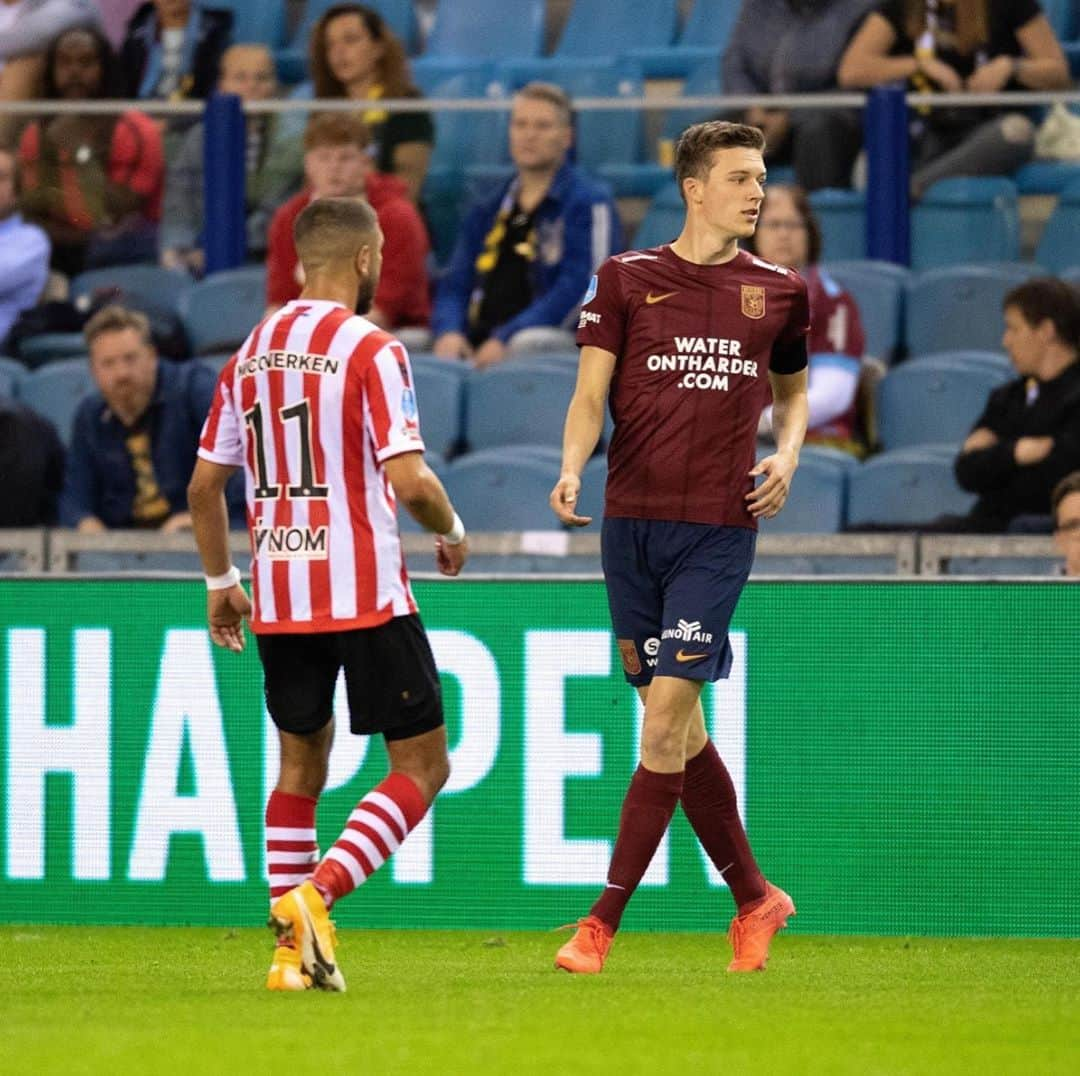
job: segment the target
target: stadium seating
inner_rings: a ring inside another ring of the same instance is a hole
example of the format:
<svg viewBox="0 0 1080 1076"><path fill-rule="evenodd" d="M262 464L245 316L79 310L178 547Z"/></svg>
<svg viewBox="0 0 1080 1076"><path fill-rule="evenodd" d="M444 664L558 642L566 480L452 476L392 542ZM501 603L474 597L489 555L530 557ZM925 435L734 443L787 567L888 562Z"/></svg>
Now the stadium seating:
<svg viewBox="0 0 1080 1076"><path fill-rule="evenodd" d="M559 524L549 508L548 501L553 483L550 463L542 460L532 460L495 449L489 451L472 453L451 464L443 473L443 481L457 511L472 531L559 530Z"/></svg>
<svg viewBox="0 0 1080 1076"><path fill-rule="evenodd" d="M1061 42L1070 41L1080 34L1080 13L1076 8L1075 0L1041 0L1041 6L1057 37Z"/></svg>
<svg viewBox="0 0 1080 1076"><path fill-rule="evenodd" d="M575 0L555 53L559 57L613 57L621 55L645 42L659 46L669 46L674 40L677 23L678 0L620 0L616 8L607 0Z"/></svg>
<svg viewBox="0 0 1080 1076"><path fill-rule="evenodd" d="M889 363L895 358L901 347L905 293L911 274L903 267L890 262L870 260L832 261L822 267L854 298L858 307L866 335L866 353Z"/></svg>
<svg viewBox="0 0 1080 1076"><path fill-rule="evenodd" d="M981 364L954 358L947 354L910 359L891 370L878 386L877 418L880 442L887 451L935 443L961 444L982 412L992 390L1012 379L1007 362L1004 369L992 361Z"/></svg>
<svg viewBox="0 0 1080 1076"><path fill-rule="evenodd" d="M463 364L425 356L413 356L412 367L419 410L421 430L426 447L431 451L445 457L451 455L456 449L461 438L464 401L463 383L466 372Z"/></svg>
<svg viewBox="0 0 1080 1076"><path fill-rule="evenodd" d="M94 387L87 362L82 358L57 360L26 375L19 386L19 398L26 405L52 422L66 446L70 443L74 416L79 403Z"/></svg>
<svg viewBox="0 0 1080 1076"><path fill-rule="evenodd" d="M801 451L798 471L792 483L788 498L781 513L772 519L760 521L762 534L789 534L836 533L842 530L845 522L848 476L859 464L852 455L834 449L807 445Z"/></svg>
<svg viewBox="0 0 1080 1076"><path fill-rule="evenodd" d="M675 44L668 46L656 45L631 47L627 54L640 63L646 78L688 78L692 69L703 62L708 63L719 75L720 59L727 45L741 6L734 0L694 0L693 6Z"/></svg>
<svg viewBox="0 0 1080 1076"><path fill-rule="evenodd" d="M689 68L681 88L681 95L688 97L719 95L722 87L719 61L714 56L697 61ZM695 108L676 108L669 110L665 118L661 140L661 159L669 159L676 139L684 129L694 123L708 119L715 115L715 110Z"/></svg>
<svg viewBox="0 0 1080 1076"><path fill-rule="evenodd" d="M512 444L537 444L560 445L567 407L576 384L576 370L571 367L565 369L534 360L512 360L487 371L473 371L466 378L465 434L471 449L477 450Z"/></svg>
<svg viewBox="0 0 1080 1076"><path fill-rule="evenodd" d="M27 366L36 367L55 361L85 354L87 349L82 333L72 332L43 333L22 340L19 345L19 356Z"/></svg>
<svg viewBox="0 0 1080 1076"><path fill-rule="evenodd" d="M123 265L90 270L77 275L71 281L70 289L71 299L78 305L81 299L93 300L96 295L116 288L125 298L139 300L176 313L179 309L181 297L193 286L192 278L185 272L169 269L151 263Z"/></svg>
<svg viewBox="0 0 1080 1076"><path fill-rule="evenodd" d="M916 274L909 285L906 304L906 342L909 353L920 354L957 349L1001 350L1002 320L1002 300L1009 290L1038 273L1038 267L1026 264L1004 265L960 265Z"/></svg>
<svg viewBox="0 0 1080 1076"><path fill-rule="evenodd" d="M1080 178L1069 183L1060 194L1058 202L1045 225L1035 254L1036 262L1057 274L1070 267L1080 265Z"/></svg>
<svg viewBox="0 0 1080 1076"><path fill-rule="evenodd" d="M1080 182L1080 161L1052 160L1033 160L1019 169L1014 177L1020 195L1036 194L1059 195L1069 186Z"/></svg>
<svg viewBox="0 0 1080 1076"><path fill-rule="evenodd" d="M195 355L238 347L261 319L266 306L265 282L265 267L251 266L216 273L201 280L182 296L179 310Z"/></svg>
<svg viewBox="0 0 1080 1076"><path fill-rule="evenodd" d="M955 481L952 468L958 446L952 444L943 446L924 446L883 453L867 461L852 471L849 481L848 526L850 530L874 525L899 529L916 528L946 514L966 515L976 498L962 490Z"/></svg>
<svg viewBox="0 0 1080 1076"><path fill-rule="evenodd" d="M20 384L27 373L26 368L16 360L6 357L0 356L0 397L11 399L18 398Z"/></svg>
<svg viewBox="0 0 1080 1076"><path fill-rule="evenodd" d="M277 50L276 60L279 77L284 84L293 84L307 77L308 43L313 27L325 10L334 5L339 0L305 0L303 17L287 47ZM388 25L410 51L416 37L416 22L412 0L372 0L371 6L378 10ZM263 0L247 0L251 3L261 3Z"/></svg>
<svg viewBox="0 0 1080 1076"><path fill-rule="evenodd" d="M859 259L866 256L866 207L865 194L857 191L825 188L814 191L809 196L809 202L820 225L822 236L822 258L829 261Z"/></svg>
<svg viewBox="0 0 1080 1076"><path fill-rule="evenodd" d="M436 8L434 22L425 47L425 57L472 57L479 58L538 57L542 52L546 0L517 0L510 14L506 0L468 0L464 3L440 2Z"/></svg>
<svg viewBox="0 0 1080 1076"><path fill-rule="evenodd" d="M932 185L912 211L911 242L912 269L921 270L964 263L1017 261L1020 256L1020 231L1016 184L1010 178L983 176L944 179Z"/></svg>
<svg viewBox="0 0 1080 1076"><path fill-rule="evenodd" d="M589 460L581 474L582 483L576 510L578 514L592 518L596 526L603 517L605 487L607 478L607 461L605 456L598 455ZM556 479L561 461L556 463Z"/></svg>
<svg viewBox="0 0 1080 1076"><path fill-rule="evenodd" d="M685 207L677 185L672 182L657 192L650 205L633 238L633 247L640 249L658 246L673 241L681 232L685 217Z"/></svg>
<svg viewBox="0 0 1080 1076"><path fill-rule="evenodd" d="M224 351L200 356L193 361L197 362L213 372L216 376L220 374L224 367L235 352L233 351Z"/></svg>
<svg viewBox="0 0 1080 1076"><path fill-rule="evenodd" d="M273 50L282 45L286 37L288 21L285 0L214 0L208 7L230 10L233 15L232 42L237 43L261 43Z"/></svg>
<svg viewBox="0 0 1080 1076"><path fill-rule="evenodd" d="M430 164L432 170L445 169L461 172L470 165L503 162L507 160L506 114L497 112L434 111L436 124L436 141ZM494 84L494 67L492 63L471 63L457 67L417 67L417 85L427 98L482 98L486 96L502 96L502 88Z"/></svg>

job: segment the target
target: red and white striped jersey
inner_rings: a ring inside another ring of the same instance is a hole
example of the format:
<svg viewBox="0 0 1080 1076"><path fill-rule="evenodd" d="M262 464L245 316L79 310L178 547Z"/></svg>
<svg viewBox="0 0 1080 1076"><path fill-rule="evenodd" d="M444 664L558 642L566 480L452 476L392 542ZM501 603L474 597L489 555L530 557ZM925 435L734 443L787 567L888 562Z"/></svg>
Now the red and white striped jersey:
<svg viewBox="0 0 1080 1076"><path fill-rule="evenodd" d="M200 440L199 456L214 463L245 468L248 523L253 553L253 629L256 633L337 631L376 626L396 616L416 612L397 527L395 495L381 464L395 455L424 450L409 359L402 343L338 303L295 299L257 326L222 371Z"/></svg>

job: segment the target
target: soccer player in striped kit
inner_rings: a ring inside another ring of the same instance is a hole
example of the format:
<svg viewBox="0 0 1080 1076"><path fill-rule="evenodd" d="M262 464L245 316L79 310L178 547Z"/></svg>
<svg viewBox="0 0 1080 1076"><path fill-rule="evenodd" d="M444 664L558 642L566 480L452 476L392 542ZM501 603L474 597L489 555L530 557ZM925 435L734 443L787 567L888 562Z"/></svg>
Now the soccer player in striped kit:
<svg viewBox="0 0 1080 1076"><path fill-rule="evenodd" d="M738 907L729 933L735 953L729 971L763 970L771 939L796 909L789 896L766 880L757 866L738 813L732 781L705 728L699 696L704 682L728 677L732 661L728 625L752 564L758 519L776 515L786 500L807 427L807 335L810 319L806 285L799 274L741 251L737 242L753 235L764 194L763 134L758 128L713 120L684 130L675 148L675 175L687 208L683 232L670 244L614 256L604 263L585 296L579 323L580 371L565 426L562 473L550 499L562 522L581 527L591 520L575 513L582 469L597 444L608 402L614 419L602 533L602 560L612 620L627 681L637 688L645 704L640 763L625 798L605 890L556 957L556 966L575 973L600 972L627 906L677 808L681 805L709 857L725 878ZM755 465L756 432L768 385L773 389L776 452Z"/></svg>
<svg viewBox="0 0 1080 1076"><path fill-rule="evenodd" d="M426 464L408 355L399 341L352 311L367 308L379 277L382 237L374 211L360 199L328 198L311 203L296 220L294 236L307 281L301 296L259 324L222 371L201 439L188 497L207 581L209 631L214 642L237 652L244 646L243 621L249 617L264 670L267 707L280 735L280 776L265 811L272 926L279 938L266 986L271 990L345 989L328 909L384 863L421 819L449 774L447 745L437 668L410 587L395 517L398 500L432 533L440 572L457 576L468 555L463 526L438 479ZM385 737L391 772L357 804L337 842L320 861L316 843L315 806L325 783L333 732L332 699L337 676L344 669L352 733ZM245 468L254 601L252 606L230 561L223 487L237 467Z"/></svg>

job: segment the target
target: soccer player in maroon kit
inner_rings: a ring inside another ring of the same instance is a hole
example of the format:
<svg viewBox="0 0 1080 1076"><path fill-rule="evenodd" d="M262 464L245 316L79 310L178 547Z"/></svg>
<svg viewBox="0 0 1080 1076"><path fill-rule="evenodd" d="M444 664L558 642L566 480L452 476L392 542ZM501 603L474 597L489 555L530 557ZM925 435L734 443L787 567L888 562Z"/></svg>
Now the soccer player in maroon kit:
<svg viewBox="0 0 1080 1076"><path fill-rule="evenodd" d="M188 497L206 577L212 641L235 651L244 648L243 620L250 616L264 670L267 709L279 732L280 776L266 808L266 849L270 879L271 925L279 938L266 984L270 990L345 989L328 909L383 865L422 818L450 772L438 672L410 587L395 518L398 499L426 529L435 532L438 569L457 576L467 557L464 529L439 480L426 465L408 356L399 341L353 311L369 307L379 277L382 237L375 212L360 199L326 197L307 206L295 221L294 238L307 280L301 296L261 322L223 369L202 435ZM315 826L316 803L324 787L333 735L332 700L339 671L344 670L352 733L384 735L391 772L358 802L334 846L319 860ZM245 468L255 610L230 563L223 487L236 467Z"/></svg>
<svg viewBox="0 0 1080 1076"><path fill-rule="evenodd" d="M550 497L554 512L568 525L583 526L592 521L575 513L582 469L598 442L608 401L614 418L602 535L603 566L613 624L627 681L637 688L645 703L640 762L624 801L606 889L556 957L556 966L574 973L600 972L626 905L652 858L679 803L738 904L729 934L735 952L729 971L763 970L771 938L795 911L792 899L760 874L739 817L731 778L706 732L699 696L704 682L728 677L732 662L728 625L752 563L758 519L777 515L786 499L806 431L808 296L800 275L739 250L738 241L753 235L764 193L763 134L758 128L713 120L687 128L675 147L675 175L687 207L685 227L672 244L614 256L603 265L587 291L579 322L580 372L566 420L561 476ZM755 465L755 439L768 384L773 391L776 452ZM643 658L655 653L655 668Z"/></svg>

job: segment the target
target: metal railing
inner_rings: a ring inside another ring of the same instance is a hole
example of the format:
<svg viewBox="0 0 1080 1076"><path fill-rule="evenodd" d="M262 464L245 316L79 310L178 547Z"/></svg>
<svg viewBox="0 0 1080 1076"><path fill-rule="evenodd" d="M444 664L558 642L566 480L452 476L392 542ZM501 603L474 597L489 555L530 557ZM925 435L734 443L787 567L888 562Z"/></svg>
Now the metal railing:
<svg viewBox="0 0 1080 1076"><path fill-rule="evenodd" d="M951 561L970 560L1036 563L1046 575L1061 560L1049 536L922 535L915 532L888 534L857 534L759 535L755 571L768 574L771 561L782 558L802 562L808 558L837 559L837 574L848 572L854 559L869 558L891 562L891 572L898 576L948 576ZM86 534L64 529L0 529L0 572L21 574L82 572L80 557L85 554L130 558L132 572L146 569L136 561L146 557L175 556L190 560L198 554L191 532L169 534L141 531L112 531L100 534ZM499 558L534 558L556 562L576 558L600 558L600 534L554 530L470 534L470 546L472 557ZM402 536L404 551L413 559L431 555L434 541L430 535L409 533ZM230 549L239 561L246 564L251 548L245 532L231 532ZM15 560L18 565L3 565L2 557ZM114 563L106 571L113 575L118 569ZM189 566L182 574L194 574Z"/></svg>

